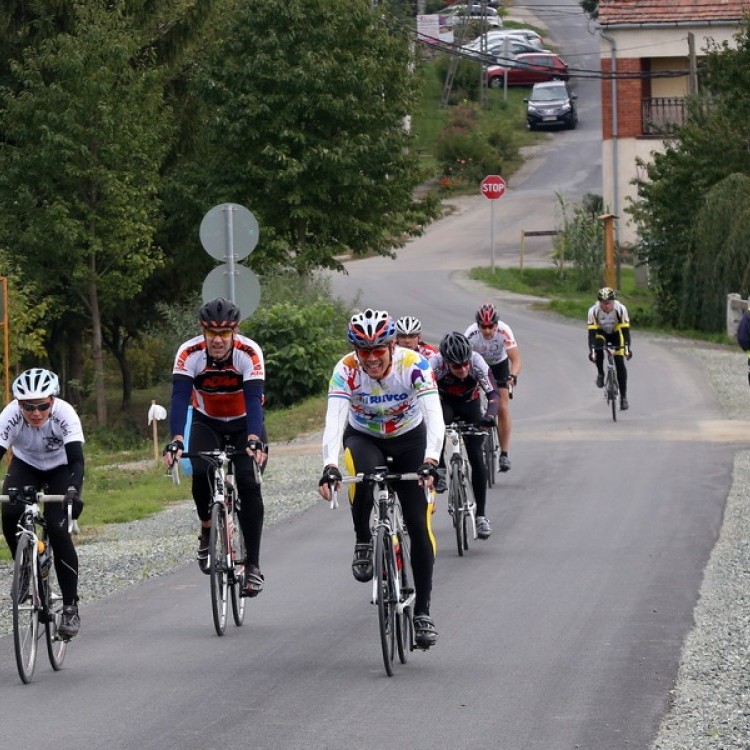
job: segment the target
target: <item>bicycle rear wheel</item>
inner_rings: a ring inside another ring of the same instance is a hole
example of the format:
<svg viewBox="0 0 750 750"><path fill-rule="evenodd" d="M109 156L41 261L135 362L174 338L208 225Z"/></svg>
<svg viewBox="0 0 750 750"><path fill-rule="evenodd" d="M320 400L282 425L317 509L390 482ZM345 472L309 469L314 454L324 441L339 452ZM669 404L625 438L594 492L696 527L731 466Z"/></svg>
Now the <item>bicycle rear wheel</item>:
<svg viewBox="0 0 750 750"><path fill-rule="evenodd" d="M464 516L462 492L463 482L458 464L454 463L451 468L450 485L449 506L451 510L453 525L455 532L458 555L463 557L464 551L464 538L465 534L464 529Z"/></svg>
<svg viewBox="0 0 750 750"><path fill-rule="evenodd" d="M68 641L61 638L57 632L62 617L63 605L54 565L50 565L48 576L44 585L46 589L44 596L45 631L48 655L51 666L56 672L62 668L67 649Z"/></svg>
<svg viewBox="0 0 750 750"><path fill-rule="evenodd" d="M235 499L232 514L235 538L234 540L235 548L233 556L234 560L233 577L233 582L230 589L233 618L236 626L241 626L244 621L246 598L241 596L241 589L244 584L244 575L246 555L246 548L242 531L239 521Z"/></svg>
<svg viewBox="0 0 750 750"><path fill-rule="evenodd" d="M39 601L38 580L34 569L33 540L22 535L16 550L12 589L12 609L14 648L18 673L22 681L28 685L32 677L36 664L39 630Z"/></svg>
<svg viewBox="0 0 750 750"><path fill-rule="evenodd" d="M227 620L227 611L228 589L226 531L226 523L223 508L220 503L213 503L211 517L211 527L209 539L209 568L212 611L214 624L217 635L222 636L225 631Z"/></svg>
<svg viewBox="0 0 750 750"><path fill-rule="evenodd" d="M379 527L375 543L375 566L374 571L377 590L376 602L377 604L381 646L384 665L388 677L393 675L393 664L396 647L396 598L393 584L395 573L394 557L391 538L384 527Z"/></svg>

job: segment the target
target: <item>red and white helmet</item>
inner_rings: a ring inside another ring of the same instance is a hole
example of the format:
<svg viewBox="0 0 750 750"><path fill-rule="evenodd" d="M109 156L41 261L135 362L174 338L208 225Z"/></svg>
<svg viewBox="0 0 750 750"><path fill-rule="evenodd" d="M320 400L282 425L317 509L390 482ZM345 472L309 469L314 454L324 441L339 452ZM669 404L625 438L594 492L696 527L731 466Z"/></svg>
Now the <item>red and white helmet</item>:
<svg viewBox="0 0 750 750"><path fill-rule="evenodd" d="M477 324L481 326L488 326L497 324L499 317L497 310L494 305L487 303L480 307L475 316Z"/></svg>

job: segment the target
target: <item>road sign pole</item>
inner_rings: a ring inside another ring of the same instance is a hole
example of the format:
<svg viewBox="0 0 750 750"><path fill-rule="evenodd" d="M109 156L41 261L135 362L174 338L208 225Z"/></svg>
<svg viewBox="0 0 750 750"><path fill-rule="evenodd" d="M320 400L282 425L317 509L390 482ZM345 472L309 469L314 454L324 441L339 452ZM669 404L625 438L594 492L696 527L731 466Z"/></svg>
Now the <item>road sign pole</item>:
<svg viewBox="0 0 750 750"><path fill-rule="evenodd" d="M227 236L226 254L225 258L227 263L228 273L227 285L228 293L228 298L233 304L235 301L235 281L234 277L235 269L234 243L233 220L233 207L231 204L224 207L225 214L226 218Z"/></svg>
<svg viewBox="0 0 750 750"><path fill-rule="evenodd" d="M494 275L495 267L495 203L494 199L491 203L491 269Z"/></svg>

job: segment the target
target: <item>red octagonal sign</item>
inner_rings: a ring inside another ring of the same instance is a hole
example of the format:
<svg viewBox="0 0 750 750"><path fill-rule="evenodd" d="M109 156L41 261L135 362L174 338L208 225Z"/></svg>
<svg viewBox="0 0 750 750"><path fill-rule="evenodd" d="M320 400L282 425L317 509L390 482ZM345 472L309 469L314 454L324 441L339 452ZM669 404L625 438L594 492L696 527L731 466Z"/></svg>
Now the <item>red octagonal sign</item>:
<svg viewBox="0 0 750 750"><path fill-rule="evenodd" d="M503 178L498 175L487 175L481 182L481 191L485 198L492 200L496 200L500 198L505 194L506 188L506 184Z"/></svg>

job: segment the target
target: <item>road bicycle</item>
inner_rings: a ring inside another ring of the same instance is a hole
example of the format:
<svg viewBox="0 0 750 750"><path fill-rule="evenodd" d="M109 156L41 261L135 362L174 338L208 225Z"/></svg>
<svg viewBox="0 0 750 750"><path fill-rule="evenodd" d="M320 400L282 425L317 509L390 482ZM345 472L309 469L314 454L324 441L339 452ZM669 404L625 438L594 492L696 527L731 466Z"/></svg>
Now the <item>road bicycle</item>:
<svg viewBox="0 0 750 750"><path fill-rule="evenodd" d="M210 463L213 469L209 474L212 489L211 522L207 568L209 574L213 621L217 635L222 636L226 632L228 601L231 595L232 614L236 626L243 625L245 612L245 599L242 594L245 578L246 547L238 515L240 502L235 483L232 456L243 452L225 444L224 448L182 453L182 458L203 459ZM256 481L260 482L260 474L254 461Z"/></svg>
<svg viewBox="0 0 750 750"><path fill-rule="evenodd" d="M366 483L371 488L373 499L373 512L371 522L374 556L374 569L371 602L377 606L382 656L387 675L392 676L396 652L401 664L407 663L408 652L415 649L413 618L415 594L411 564L409 535L405 526L398 496L393 490L391 484L398 481L416 481L420 476L416 473L391 473L387 467L377 467L371 472L343 478L342 484ZM338 507L337 491L331 485L331 508Z"/></svg>
<svg viewBox="0 0 750 750"><path fill-rule="evenodd" d="M604 397L606 402L611 411L613 421L617 421L617 405L619 393L619 386L617 376L615 361L615 353L622 348L608 342L605 346L602 347L605 354L605 366Z"/></svg>
<svg viewBox="0 0 750 750"><path fill-rule="evenodd" d="M451 515L456 537L457 550L460 557L469 549L469 528L470 526L473 539L477 540L476 515L476 503L470 488L471 468L467 457L463 439L465 435L484 436L486 443L488 433L494 432L492 428L485 430L473 424L456 421L445 427L445 451L449 454L446 460L449 466L448 472L449 484L448 510Z"/></svg>
<svg viewBox="0 0 750 750"><path fill-rule="evenodd" d="M65 502L65 495L47 495L31 486L20 488L8 488L8 495L0 495L0 503L23 504L24 509L17 526L17 536L18 542L15 556L11 594L14 648L18 673L23 683L27 684L31 681L35 668L38 651L38 642L41 637L40 625L43 624L49 661L54 671L61 670L66 655L68 640L57 634L63 612L63 603L54 567L52 550L47 539L46 522L40 507L41 503ZM72 532L72 508L68 502L68 532Z"/></svg>

